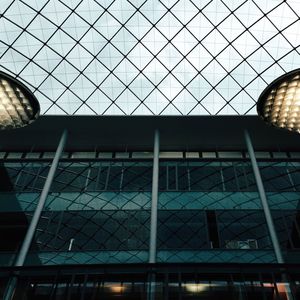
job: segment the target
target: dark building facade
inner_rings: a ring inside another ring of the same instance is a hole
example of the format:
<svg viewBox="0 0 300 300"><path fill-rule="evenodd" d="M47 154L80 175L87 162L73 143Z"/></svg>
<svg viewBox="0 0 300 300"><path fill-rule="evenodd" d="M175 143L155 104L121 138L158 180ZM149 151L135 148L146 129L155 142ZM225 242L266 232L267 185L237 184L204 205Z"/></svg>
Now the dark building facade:
<svg viewBox="0 0 300 300"><path fill-rule="evenodd" d="M0 173L0 233L1 292L4 298L9 285L14 288L13 299L216 299L300 299L300 195L300 140L298 135L267 127L256 117L102 117L43 117L30 127L15 131L1 132ZM27 253L22 245L28 237L28 232L51 172L53 176ZM60 139L65 128L68 133L65 145L56 168L51 168ZM248 130L252 142L246 143L244 130ZM19 264L22 254L26 260ZM251 143L255 152L251 155Z"/></svg>

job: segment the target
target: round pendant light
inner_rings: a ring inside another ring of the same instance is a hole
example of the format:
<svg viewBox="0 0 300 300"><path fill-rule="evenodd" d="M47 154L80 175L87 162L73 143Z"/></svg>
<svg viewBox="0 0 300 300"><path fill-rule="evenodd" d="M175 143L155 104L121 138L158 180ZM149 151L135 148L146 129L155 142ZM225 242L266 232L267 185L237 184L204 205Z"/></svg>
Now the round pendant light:
<svg viewBox="0 0 300 300"><path fill-rule="evenodd" d="M26 126L35 121L39 117L40 109L39 102L33 94L25 85L6 73L0 71L0 130L4 130L18 128Z"/></svg>
<svg viewBox="0 0 300 300"><path fill-rule="evenodd" d="M257 111L259 116L267 123L273 126L300 133L300 69L298 69L285 74L274 81L273 81L261 94L257 103Z"/></svg>

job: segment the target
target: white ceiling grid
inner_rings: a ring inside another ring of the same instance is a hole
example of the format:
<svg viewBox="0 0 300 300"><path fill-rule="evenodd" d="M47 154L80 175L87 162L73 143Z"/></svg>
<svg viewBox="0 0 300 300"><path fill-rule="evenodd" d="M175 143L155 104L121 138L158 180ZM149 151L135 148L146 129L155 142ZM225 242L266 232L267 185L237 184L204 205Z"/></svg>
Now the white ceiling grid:
<svg viewBox="0 0 300 300"><path fill-rule="evenodd" d="M42 114L95 115L194 115L235 115L254 114L256 102L260 93L271 81L286 72L300 67L300 1L255 0L251 1L211 0L205 1L185 0L33 0L2 0L0 12L0 69L14 76L26 84L40 101Z"/></svg>

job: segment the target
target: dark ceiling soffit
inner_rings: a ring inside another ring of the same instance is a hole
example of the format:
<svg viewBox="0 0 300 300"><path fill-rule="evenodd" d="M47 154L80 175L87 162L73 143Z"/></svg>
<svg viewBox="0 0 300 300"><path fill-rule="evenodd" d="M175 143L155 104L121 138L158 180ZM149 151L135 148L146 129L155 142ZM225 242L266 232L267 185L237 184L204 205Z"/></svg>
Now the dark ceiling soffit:
<svg viewBox="0 0 300 300"><path fill-rule="evenodd" d="M251 136L256 150L270 150L274 151L285 150L300 150L300 135L273 128L265 124L256 116L42 116L33 124L25 128L0 132L0 151L54 151L64 128L68 129L69 135L66 150L71 151L92 151L96 149L100 151L139 151L152 149L154 129L159 129L161 134L161 150L185 151L230 150L238 150L245 149L243 134L244 129L248 129Z"/></svg>

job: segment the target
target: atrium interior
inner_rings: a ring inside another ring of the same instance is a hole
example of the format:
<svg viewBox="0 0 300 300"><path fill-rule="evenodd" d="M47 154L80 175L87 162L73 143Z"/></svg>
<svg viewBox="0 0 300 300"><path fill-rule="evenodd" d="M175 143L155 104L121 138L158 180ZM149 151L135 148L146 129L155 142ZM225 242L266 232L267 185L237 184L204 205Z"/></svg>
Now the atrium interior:
<svg viewBox="0 0 300 300"><path fill-rule="evenodd" d="M0 71L20 82L39 102L40 111L35 115L36 121L25 127L0 131L0 298L5 300L66 299L177 299L300 300L300 134L266 125L257 114L257 102L262 92L277 78L300 67L300 2L296 0L206 0L2 0L0 11ZM0 120L5 92L5 84L0 79Z"/></svg>

